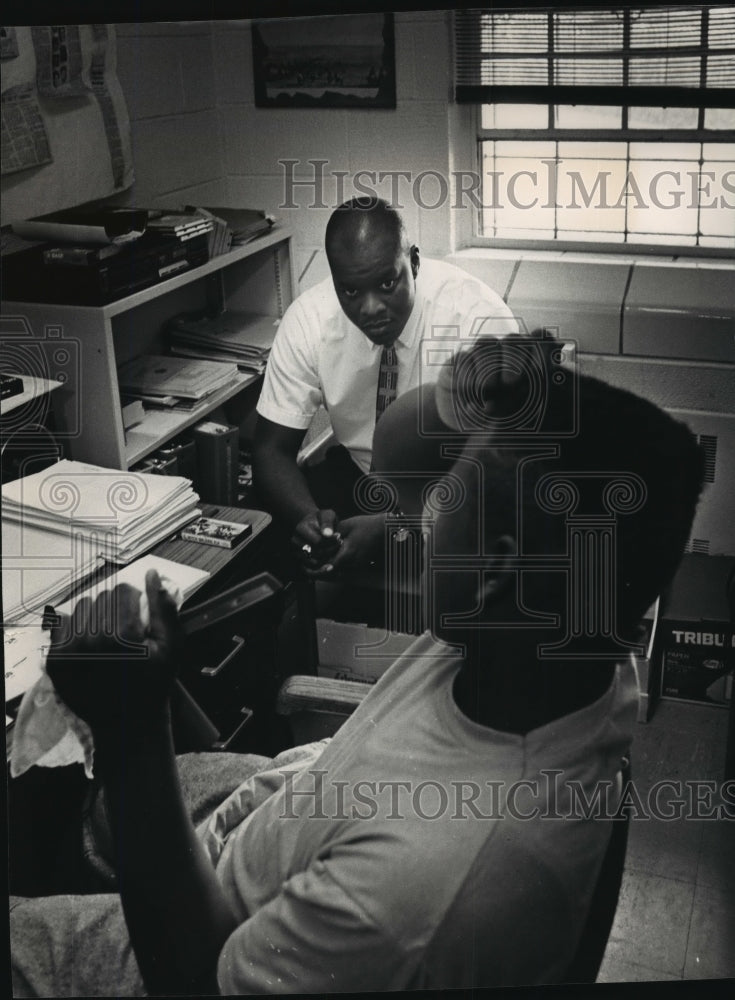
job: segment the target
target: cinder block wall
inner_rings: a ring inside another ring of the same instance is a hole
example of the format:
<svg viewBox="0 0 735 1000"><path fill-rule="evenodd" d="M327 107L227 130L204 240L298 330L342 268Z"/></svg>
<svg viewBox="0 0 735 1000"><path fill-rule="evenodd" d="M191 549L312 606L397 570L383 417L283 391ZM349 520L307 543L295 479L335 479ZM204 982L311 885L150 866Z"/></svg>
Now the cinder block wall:
<svg viewBox="0 0 735 1000"><path fill-rule="evenodd" d="M376 180L381 171L406 171L414 178L426 171L436 171L446 178L450 169L450 61L448 11L395 13L395 29L397 109L263 109L254 107L251 30L248 24L214 22L213 43L217 55L215 67L216 91L227 191L231 203L245 203L275 211L295 231L296 271L302 291L328 274L323 248L324 229L332 208L358 191L355 180L389 198L392 193L391 179ZM452 213L448 198L438 208L422 212L412 196L411 181L399 181L398 194L412 238L429 255L441 256L451 248L448 239ZM421 191L426 202L437 198L428 176ZM278 162L285 159L298 161L288 169ZM322 172L323 181L315 182L317 169ZM311 161L327 161L316 169Z"/></svg>
<svg viewBox="0 0 735 1000"><path fill-rule="evenodd" d="M129 112L136 179L132 188L117 199L117 203L148 207L176 206L188 203L211 204L223 203L227 188L223 165L223 146L217 102L214 43L211 22L172 23L129 23L116 25L118 74Z"/></svg>

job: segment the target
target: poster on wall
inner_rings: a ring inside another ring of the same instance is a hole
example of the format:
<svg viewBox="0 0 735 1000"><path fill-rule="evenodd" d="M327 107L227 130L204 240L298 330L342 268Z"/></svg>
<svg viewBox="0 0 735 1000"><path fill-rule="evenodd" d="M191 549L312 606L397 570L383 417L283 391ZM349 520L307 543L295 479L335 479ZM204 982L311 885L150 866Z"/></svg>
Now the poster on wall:
<svg viewBox="0 0 735 1000"><path fill-rule="evenodd" d="M2 139L3 221L26 218L30 204L38 215L109 196L130 186L134 180L129 121L126 104L117 76L115 34L113 25L91 24L2 28Z"/></svg>

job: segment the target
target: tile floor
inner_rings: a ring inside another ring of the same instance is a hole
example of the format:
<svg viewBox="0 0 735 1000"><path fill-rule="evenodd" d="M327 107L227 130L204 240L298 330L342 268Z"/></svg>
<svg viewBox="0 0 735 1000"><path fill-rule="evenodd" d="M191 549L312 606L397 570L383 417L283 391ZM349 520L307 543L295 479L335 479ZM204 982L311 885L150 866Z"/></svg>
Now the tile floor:
<svg viewBox="0 0 735 1000"><path fill-rule="evenodd" d="M721 979L735 977L735 821L695 819L683 817L671 819L631 819L626 864L617 912L598 982L664 981L682 979ZM634 785L645 805L653 784L664 779L683 782L696 780L716 782L718 789L723 778L727 712L721 708L661 701L649 723L638 725L632 753ZM660 796L662 811L674 806L674 790ZM704 813L708 804L704 799L699 813Z"/></svg>

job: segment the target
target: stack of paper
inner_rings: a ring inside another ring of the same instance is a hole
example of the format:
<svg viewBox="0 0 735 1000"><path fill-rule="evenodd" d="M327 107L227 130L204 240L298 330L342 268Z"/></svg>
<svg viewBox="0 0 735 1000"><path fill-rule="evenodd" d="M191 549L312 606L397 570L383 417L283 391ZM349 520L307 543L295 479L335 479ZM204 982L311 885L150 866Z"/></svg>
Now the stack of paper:
<svg viewBox="0 0 735 1000"><path fill-rule="evenodd" d="M84 590L62 604L50 598L42 603L53 604L55 612L71 615L78 600L86 596L93 601L103 592L112 590L121 583L128 583L141 593L140 615L144 624L148 622L147 602L145 598L145 577L149 569L156 569L163 585L173 597L178 607L211 576L208 571L175 562L149 554L122 569L95 581L94 585ZM6 703L26 692L41 678L50 640L49 632L43 630L39 612L29 624L4 628L5 684Z"/></svg>
<svg viewBox="0 0 735 1000"><path fill-rule="evenodd" d="M204 358L235 362L239 369L262 373L265 369L279 320L240 311L232 310L215 317L186 314L173 319L170 324L171 339L170 344L172 352L177 355L194 358Z"/></svg>
<svg viewBox="0 0 735 1000"><path fill-rule="evenodd" d="M178 607L211 576L210 571L169 560L149 554L109 576L98 579L90 586L62 604L55 606L55 612L70 615L81 598L88 598L94 602L104 591L110 591L125 582L139 590L142 596L146 594L145 578L149 570L156 569L164 587L172 595ZM141 605L141 616L144 624L148 623L147 601Z"/></svg>
<svg viewBox="0 0 735 1000"><path fill-rule="evenodd" d="M218 389L228 385L237 377L237 367L234 363L206 360L195 361L159 355L143 355L122 365L118 372L120 390L136 397L172 397L199 401Z"/></svg>
<svg viewBox="0 0 735 1000"><path fill-rule="evenodd" d="M29 528L68 538L70 531L86 540L109 562L128 563L202 513L197 507L198 497L187 478L118 471L72 461L64 460L43 471L8 484L2 487L3 521L22 526L23 537Z"/></svg>
<svg viewBox="0 0 735 1000"><path fill-rule="evenodd" d="M57 531L50 532L21 521L12 521L3 515L2 526L2 589L4 625L22 625L37 619L46 604L52 604L104 563L97 544L81 533L71 521Z"/></svg>

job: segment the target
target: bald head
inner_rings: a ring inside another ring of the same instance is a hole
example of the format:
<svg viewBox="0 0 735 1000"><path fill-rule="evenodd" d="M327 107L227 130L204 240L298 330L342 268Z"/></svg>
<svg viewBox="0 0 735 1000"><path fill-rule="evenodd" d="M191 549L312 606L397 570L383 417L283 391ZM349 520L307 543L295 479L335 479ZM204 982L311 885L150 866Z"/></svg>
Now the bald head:
<svg viewBox="0 0 735 1000"><path fill-rule="evenodd" d="M325 249L331 266L334 260L353 253L369 245L379 244L390 247L394 252L408 253L411 245L401 216L394 208L382 199L374 197L352 198L340 206L333 212L327 225L325 237Z"/></svg>
<svg viewBox="0 0 735 1000"><path fill-rule="evenodd" d="M380 198L355 198L335 210L327 226L325 244L334 286L341 308L350 321L374 343L383 347L393 344L400 335L412 311L415 299L415 283L419 268L419 249L410 244L401 218L397 211Z"/></svg>

